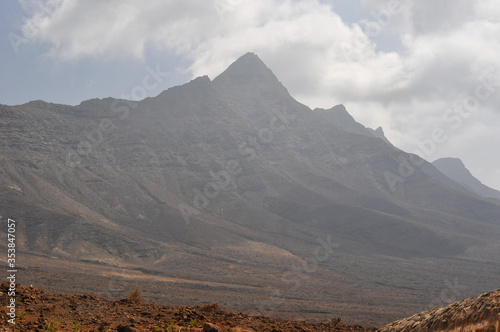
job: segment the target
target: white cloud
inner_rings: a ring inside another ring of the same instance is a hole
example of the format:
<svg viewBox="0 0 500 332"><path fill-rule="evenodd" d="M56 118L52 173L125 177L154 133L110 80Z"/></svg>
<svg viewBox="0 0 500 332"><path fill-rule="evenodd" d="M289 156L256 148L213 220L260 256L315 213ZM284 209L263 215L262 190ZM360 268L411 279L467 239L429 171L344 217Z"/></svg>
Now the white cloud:
<svg viewBox="0 0 500 332"><path fill-rule="evenodd" d="M182 54L188 52L195 45L203 42L206 35L213 34L218 21L211 3L191 1L151 1L145 2L134 0L121 1L117 0L99 1L95 0L85 1L59 1L50 14L41 9L34 15L33 20L39 28L35 37L39 41L51 44L51 56L68 60L73 60L85 57L102 57L106 58L127 57L142 58L148 46L169 49Z"/></svg>

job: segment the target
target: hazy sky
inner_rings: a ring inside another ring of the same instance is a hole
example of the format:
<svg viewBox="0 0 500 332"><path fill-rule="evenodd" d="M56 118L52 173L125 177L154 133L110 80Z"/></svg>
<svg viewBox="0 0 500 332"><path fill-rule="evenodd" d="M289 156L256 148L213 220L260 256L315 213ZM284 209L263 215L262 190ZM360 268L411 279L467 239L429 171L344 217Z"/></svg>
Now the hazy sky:
<svg viewBox="0 0 500 332"><path fill-rule="evenodd" d="M461 158L474 175L488 185L500 189L500 50L500 8L496 0L360 0L125 0L22 0L2 2L0 6L0 55L0 103L11 105L38 99L74 105L84 100L97 97L143 98L135 87L143 85L143 80L149 71L161 71L160 83L147 91L148 96L153 96L172 86L184 83L197 76L208 74L212 79L248 50L255 53L268 65L296 99L312 108L319 107L327 108L342 103L359 122L370 127L382 126L390 140L405 151L418 153L430 161L447 156Z"/></svg>

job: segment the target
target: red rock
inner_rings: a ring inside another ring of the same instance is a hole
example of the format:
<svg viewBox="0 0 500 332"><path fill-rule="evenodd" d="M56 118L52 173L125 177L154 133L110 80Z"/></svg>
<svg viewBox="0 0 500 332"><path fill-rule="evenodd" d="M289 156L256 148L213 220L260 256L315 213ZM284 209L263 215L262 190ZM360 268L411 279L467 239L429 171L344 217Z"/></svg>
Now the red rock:
<svg viewBox="0 0 500 332"><path fill-rule="evenodd" d="M210 323L204 323L203 326L203 332L220 332L221 330L217 325Z"/></svg>

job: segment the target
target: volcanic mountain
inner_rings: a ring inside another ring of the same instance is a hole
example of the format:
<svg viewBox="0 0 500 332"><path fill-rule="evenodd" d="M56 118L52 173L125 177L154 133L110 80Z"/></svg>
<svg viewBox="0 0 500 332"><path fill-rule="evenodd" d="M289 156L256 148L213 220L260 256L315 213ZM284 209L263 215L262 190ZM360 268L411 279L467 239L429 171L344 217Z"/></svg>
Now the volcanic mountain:
<svg viewBox="0 0 500 332"><path fill-rule="evenodd" d="M320 318L341 315L346 321L375 326L409 315L439 301L449 302L438 295L448 284L460 285L455 300L497 288L500 277L500 205L468 192L424 160L400 150L358 126L359 133L344 127L331 110L314 111L294 99L264 63L254 54L248 52L212 81L205 76L138 102L111 98L87 100L74 107L37 101L15 106L0 105L0 216L16 220L19 277L25 283L51 289L74 289L115 298L128 292L129 285L142 284L146 296L153 300L169 296L170 303L182 305L216 301L230 309L293 318Z"/></svg>

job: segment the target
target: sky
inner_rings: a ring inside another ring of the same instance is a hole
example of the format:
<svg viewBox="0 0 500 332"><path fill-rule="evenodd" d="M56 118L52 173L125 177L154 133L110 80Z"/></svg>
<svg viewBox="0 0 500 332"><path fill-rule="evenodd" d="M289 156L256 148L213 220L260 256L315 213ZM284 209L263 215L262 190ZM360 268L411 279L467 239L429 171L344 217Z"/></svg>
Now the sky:
<svg viewBox="0 0 500 332"><path fill-rule="evenodd" d="M493 0L250 0L21 0L1 2L0 9L0 104L14 105L40 99L50 102L75 105L86 99L112 97L138 100L203 75L214 78L245 52L255 52L274 73L295 99L311 108L329 108L341 103L363 125L374 128L382 126L389 140L399 148L419 155L430 161L443 157L459 157L476 177L489 186L500 189L500 35L500 6ZM157 74L154 84L143 80L153 72Z"/></svg>

